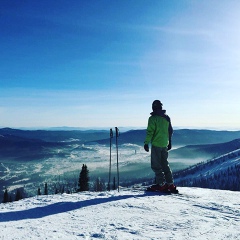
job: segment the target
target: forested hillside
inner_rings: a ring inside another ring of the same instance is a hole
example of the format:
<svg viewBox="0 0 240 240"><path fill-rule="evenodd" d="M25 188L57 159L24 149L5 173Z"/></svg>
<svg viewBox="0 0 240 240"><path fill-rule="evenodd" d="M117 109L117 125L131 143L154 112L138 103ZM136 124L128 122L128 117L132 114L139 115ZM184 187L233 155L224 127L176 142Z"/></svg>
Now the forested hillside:
<svg viewBox="0 0 240 240"><path fill-rule="evenodd" d="M174 174L175 179L175 183L179 186L198 187L217 189L229 190L240 191L240 149L237 150L213 159L206 162L202 162L183 170L179 171Z"/></svg>

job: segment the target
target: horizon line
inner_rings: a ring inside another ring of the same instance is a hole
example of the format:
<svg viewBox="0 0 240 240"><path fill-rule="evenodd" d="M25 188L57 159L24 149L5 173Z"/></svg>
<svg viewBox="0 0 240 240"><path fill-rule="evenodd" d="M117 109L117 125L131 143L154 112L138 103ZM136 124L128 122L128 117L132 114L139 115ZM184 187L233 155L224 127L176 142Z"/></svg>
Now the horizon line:
<svg viewBox="0 0 240 240"><path fill-rule="evenodd" d="M14 127L4 126L0 126L0 129L9 128L7 129L24 130L47 130L49 131L60 130L64 131L79 130L85 131L90 130L99 130L97 131L105 130L105 131L115 127L98 127L94 126L90 127L78 127L66 126L40 127ZM235 128L213 127L208 127L184 126L177 126L172 128L174 128L174 130L182 130L186 129L191 130L203 130L222 131L240 131L240 129ZM123 131L138 130L142 130L147 128L148 127L137 126L139 127L127 126L120 126L119 129L126 129Z"/></svg>

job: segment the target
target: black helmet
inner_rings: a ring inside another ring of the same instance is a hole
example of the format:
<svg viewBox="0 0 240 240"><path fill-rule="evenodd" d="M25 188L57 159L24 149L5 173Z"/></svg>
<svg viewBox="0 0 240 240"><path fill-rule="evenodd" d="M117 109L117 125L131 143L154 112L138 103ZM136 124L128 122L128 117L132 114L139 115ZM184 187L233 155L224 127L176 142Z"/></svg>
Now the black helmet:
<svg viewBox="0 0 240 240"><path fill-rule="evenodd" d="M162 109L162 105L163 105L160 100L154 100L152 104L152 110Z"/></svg>

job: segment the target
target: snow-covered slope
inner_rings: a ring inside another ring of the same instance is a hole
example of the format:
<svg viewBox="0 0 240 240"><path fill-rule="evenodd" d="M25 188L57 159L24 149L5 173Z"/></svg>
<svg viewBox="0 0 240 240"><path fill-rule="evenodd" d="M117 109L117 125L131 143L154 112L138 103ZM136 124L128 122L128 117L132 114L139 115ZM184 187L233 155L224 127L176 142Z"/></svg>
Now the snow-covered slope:
<svg viewBox="0 0 240 240"><path fill-rule="evenodd" d="M65 239L117 239L121 240L128 239L196 239L240 239L240 192L236 192L195 188L179 188L181 194L177 195L171 195L159 196L151 194L146 194L142 191L133 191L126 189L121 189L119 194L117 191L98 193L89 192L72 194L41 196L29 198L16 202L0 204L0 238L5 240L12 239Z"/></svg>
<svg viewBox="0 0 240 240"><path fill-rule="evenodd" d="M240 149L233 151L210 160L206 162L203 162L180 171L174 174L175 182L177 185L186 186L192 186L196 187L201 186L201 187L221 189L240 190Z"/></svg>

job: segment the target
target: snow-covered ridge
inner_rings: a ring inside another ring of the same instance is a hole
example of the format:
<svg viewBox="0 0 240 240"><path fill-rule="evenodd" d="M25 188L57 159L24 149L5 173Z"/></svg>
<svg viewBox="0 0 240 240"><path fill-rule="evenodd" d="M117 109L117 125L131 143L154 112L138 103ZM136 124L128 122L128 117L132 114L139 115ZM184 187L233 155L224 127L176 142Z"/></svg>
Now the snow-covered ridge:
<svg viewBox="0 0 240 240"><path fill-rule="evenodd" d="M236 190L240 190L239 174L240 168L240 149L236 150L228 153L207 161L200 163L178 172L174 174L175 176L175 181L178 185L185 186L183 185L192 186L198 186L210 188L223 189Z"/></svg>
<svg viewBox="0 0 240 240"><path fill-rule="evenodd" d="M218 164L225 162L224 167L226 168L234 164L240 164L239 160L240 158L240 149L237 149L237 150L230 152L226 154L224 154L220 156L206 161L207 162L202 162L200 163L187 168L188 169L183 170L183 172L185 171L192 170L193 170L197 167L195 166L206 165L210 165L210 166ZM223 169L223 166L219 167L219 169Z"/></svg>
<svg viewBox="0 0 240 240"><path fill-rule="evenodd" d="M6 240L15 239L66 239L70 240L75 239L117 239L121 240L128 239L187 239L239 239L240 225L240 205L239 200L240 196L240 192L236 192L194 188L179 188L181 195L172 195L162 196L150 194L146 194L142 191L132 191L129 189L121 189L119 193L115 191L99 193L93 192L78 193L69 195L65 194L61 195L40 196L29 198L16 202L1 204L0 213L0 232L2 239Z"/></svg>

